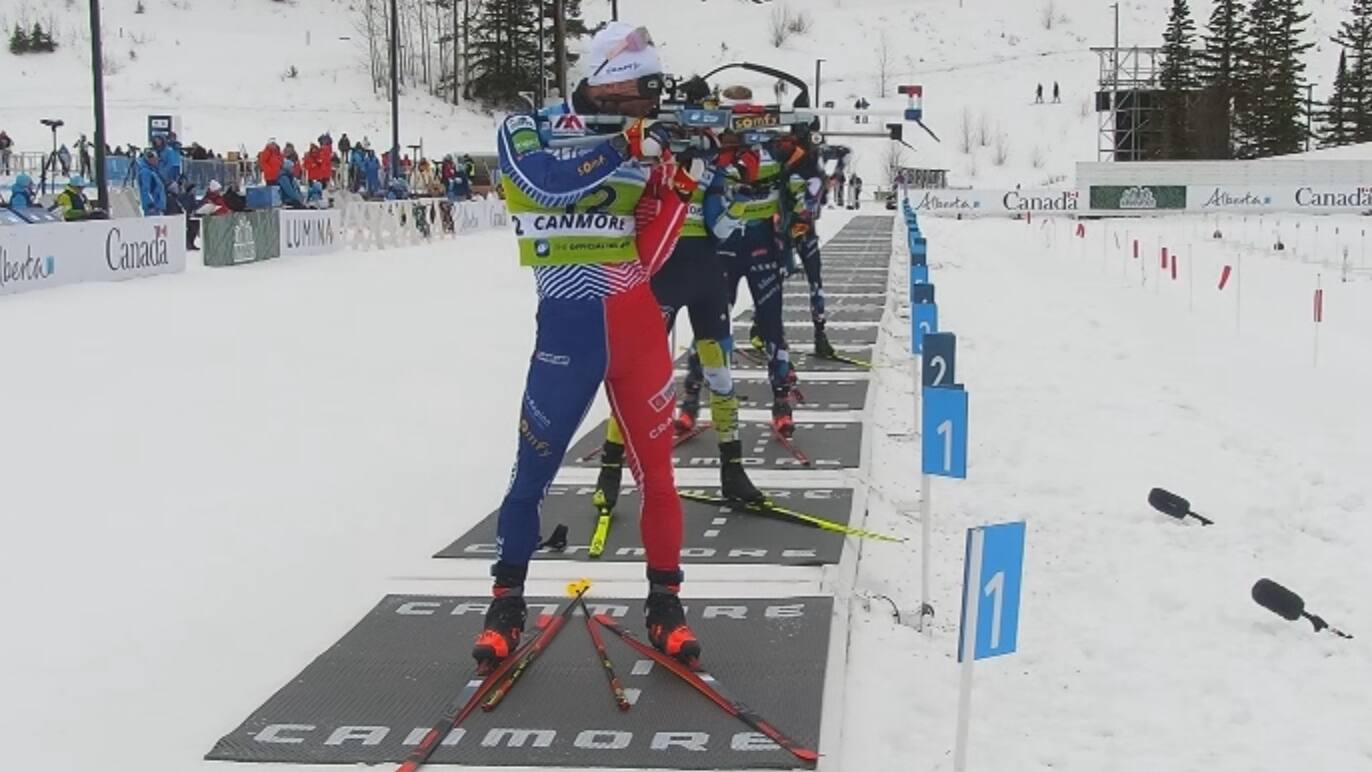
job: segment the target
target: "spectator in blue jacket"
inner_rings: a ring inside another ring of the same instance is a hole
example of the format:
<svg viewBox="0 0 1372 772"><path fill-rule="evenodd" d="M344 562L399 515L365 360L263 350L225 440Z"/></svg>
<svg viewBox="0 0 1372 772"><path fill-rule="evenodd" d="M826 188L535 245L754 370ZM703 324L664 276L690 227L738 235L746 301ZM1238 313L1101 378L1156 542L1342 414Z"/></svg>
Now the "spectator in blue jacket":
<svg viewBox="0 0 1372 772"><path fill-rule="evenodd" d="M183 162L179 144L175 139L175 135L166 138L160 137L154 138L154 144L158 154L158 169L164 183L168 186L179 179L182 175Z"/></svg>
<svg viewBox="0 0 1372 772"><path fill-rule="evenodd" d="M304 208L306 203L294 174L295 164L291 159L284 159L277 183L280 189L283 206L295 209Z"/></svg>
<svg viewBox="0 0 1372 772"><path fill-rule="evenodd" d="M312 180L309 185L307 196L307 204L312 207L319 208L323 208L324 203L323 186L321 182L317 180Z"/></svg>
<svg viewBox="0 0 1372 772"><path fill-rule="evenodd" d="M381 191L381 167L379 159L374 152L369 151L367 157L365 169L365 173L367 193L370 196L378 195Z"/></svg>
<svg viewBox="0 0 1372 772"><path fill-rule="evenodd" d="M156 216L164 214L166 210L166 186L158 168L158 155L155 149L149 148L137 162L137 179L144 216Z"/></svg>
<svg viewBox="0 0 1372 772"><path fill-rule="evenodd" d="M21 173L16 178L11 189L12 194L9 205L10 208L17 211L34 207L36 198L32 178L27 174Z"/></svg>

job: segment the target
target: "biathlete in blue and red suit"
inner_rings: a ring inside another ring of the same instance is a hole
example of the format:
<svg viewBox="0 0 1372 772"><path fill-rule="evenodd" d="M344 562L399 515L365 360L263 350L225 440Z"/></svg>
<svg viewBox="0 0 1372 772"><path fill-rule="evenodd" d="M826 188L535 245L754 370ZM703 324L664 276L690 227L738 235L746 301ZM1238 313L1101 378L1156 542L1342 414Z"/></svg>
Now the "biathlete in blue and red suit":
<svg viewBox="0 0 1372 772"><path fill-rule="evenodd" d="M578 85L571 104L581 114L616 114L634 118L626 130L605 136L602 142L554 148L539 122L569 111L566 105L545 109L541 115L512 115L503 122L498 138L501 183L518 241L521 265L532 267L539 297L536 343L521 404L518 452L510 486L499 511L493 599L472 653L484 669L492 667L516 649L527 619L523 590L530 560L539 543L541 502L578 427L603 383L623 436L632 470L642 493L641 534L646 555L649 589L645 608L649 639L663 653L688 661L699 657L701 646L686 623L678 593L681 582L682 511L672 469L674 385L666 332L649 280L673 250L697 184L691 173L670 159L668 128L642 118L658 109L662 70L656 47L645 29L614 21L595 35L586 62L588 77Z"/></svg>

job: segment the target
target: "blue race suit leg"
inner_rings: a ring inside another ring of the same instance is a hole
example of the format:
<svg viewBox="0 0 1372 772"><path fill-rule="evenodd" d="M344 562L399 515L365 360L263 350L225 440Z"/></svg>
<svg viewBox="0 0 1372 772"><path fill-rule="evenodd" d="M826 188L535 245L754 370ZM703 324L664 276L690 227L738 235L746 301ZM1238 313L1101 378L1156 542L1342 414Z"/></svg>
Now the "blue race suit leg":
<svg viewBox="0 0 1372 772"><path fill-rule="evenodd" d="M512 478L498 515L497 561L512 566L526 566L537 548L540 528L539 504L556 474L575 431L579 427L606 374L608 362L605 310L602 300L541 299L537 316L537 340L521 405L518 452Z"/></svg>

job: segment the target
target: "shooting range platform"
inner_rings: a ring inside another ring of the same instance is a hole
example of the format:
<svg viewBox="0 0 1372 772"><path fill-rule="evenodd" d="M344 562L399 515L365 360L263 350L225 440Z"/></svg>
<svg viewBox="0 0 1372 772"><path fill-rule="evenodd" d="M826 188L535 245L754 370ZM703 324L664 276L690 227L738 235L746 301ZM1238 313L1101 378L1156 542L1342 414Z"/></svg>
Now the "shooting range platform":
<svg viewBox="0 0 1372 772"><path fill-rule="evenodd" d="M618 710L579 611L493 712L477 711L447 736L429 763L477 766L541 766L640 769L794 769L807 765L728 714L658 664L637 654L616 636L604 631L606 648L633 706L627 713ZM389 594L353 628L212 747L208 760L324 764L387 764L402 761L474 673L468 647L480 629L489 598ZM788 736L812 749L818 743L833 601L822 596L766 599L686 598L687 619L706 646L702 662L736 698L747 703ZM611 616L642 641L641 598L606 599L588 598L592 613ZM566 599L530 599L530 631L540 613L549 614Z"/></svg>
<svg viewBox="0 0 1372 772"><path fill-rule="evenodd" d="M810 469L856 468L860 465L863 427L860 422L819 421L797 420L793 441L811 460ZM770 423L763 421L739 421L739 434L743 447L744 463L748 470L782 470L807 468L773 438ZM707 430L677 446L673 455L674 467L678 469L717 469L719 465L719 452L716 438L712 430ZM599 457L585 458L603 444L608 421L604 421L575 443L564 458L563 467L599 468Z"/></svg>
<svg viewBox="0 0 1372 772"><path fill-rule="evenodd" d="M841 556L845 536L797 523L695 501L682 500L685 520L682 562L690 564L756 564L812 566L838 563ZM590 561L589 544L596 525L598 514L590 501L595 485L552 485L540 511L546 534L559 524L567 525L569 543L564 551L541 549L535 559ZM637 487L626 486L621 492L602 556L594 559L603 562L642 562L644 555L640 533L640 496ZM855 494L850 488L763 488L763 492L778 505L845 524L849 523ZM497 512L493 512L472 529L434 556L440 558L494 559ZM719 487L682 487L687 491L719 497Z"/></svg>

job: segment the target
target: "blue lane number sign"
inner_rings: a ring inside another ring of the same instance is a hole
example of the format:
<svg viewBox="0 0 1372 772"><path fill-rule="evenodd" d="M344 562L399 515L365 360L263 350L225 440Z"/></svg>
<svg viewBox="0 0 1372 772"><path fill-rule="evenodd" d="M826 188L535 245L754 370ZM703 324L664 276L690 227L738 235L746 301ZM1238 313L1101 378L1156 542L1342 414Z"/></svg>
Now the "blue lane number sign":
<svg viewBox="0 0 1372 772"><path fill-rule="evenodd" d="M967 473L968 419L968 395L965 390L951 386L923 389L924 403L922 421L922 470L924 474L955 478L965 478Z"/></svg>
<svg viewBox="0 0 1372 772"><path fill-rule="evenodd" d="M952 386L956 381L955 365L956 361L956 335L950 332L926 333L923 338L921 377L923 387L935 387Z"/></svg>
<svg viewBox="0 0 1372 772"><path fill-rule="evenodd" d="M1022 521L968 529L967 533L964 587L959 643L958 660L963 661L967 647L972 647L975 661L1015 653L1017 646L1026 524Z"/></svg>
<svg viewBox="0 0 1372 772"><path fill-rule="evenodd" d="M910 266L910 280L912 285L928 284L930 273L927 265L921 264L915 264Z"/></svg>
<svg viewBox="0 0 1372 772"><path fill-rule="evenodd" d="M910 286L910 302L915 305L935 302L935 292L934 285L926 283L917 283Z"/></svg>
<svg viewBox="0 0 1372 772"><path fill-rule="evenodd" d="M912 305L911 319L912 323L912 341L913 353L922 353L923 337L927 334L938 331L938 315L937 306L934 302Z"/></svg>

